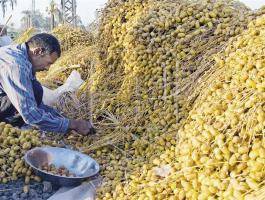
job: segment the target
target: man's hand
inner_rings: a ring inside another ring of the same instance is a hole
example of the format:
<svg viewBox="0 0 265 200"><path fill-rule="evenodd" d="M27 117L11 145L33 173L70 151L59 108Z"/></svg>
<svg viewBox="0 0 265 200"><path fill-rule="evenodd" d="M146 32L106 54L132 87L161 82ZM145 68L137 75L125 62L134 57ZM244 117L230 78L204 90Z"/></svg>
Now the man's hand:
<svg viewBox="0 0 265 200"><path fill-rule="evenodd" d="M74 130L78 132L80 134L86 136L86 135L95 134L96 132L95 128L92 125L89 121L83 120L70 120L69 127L70 130Z"/></svg>

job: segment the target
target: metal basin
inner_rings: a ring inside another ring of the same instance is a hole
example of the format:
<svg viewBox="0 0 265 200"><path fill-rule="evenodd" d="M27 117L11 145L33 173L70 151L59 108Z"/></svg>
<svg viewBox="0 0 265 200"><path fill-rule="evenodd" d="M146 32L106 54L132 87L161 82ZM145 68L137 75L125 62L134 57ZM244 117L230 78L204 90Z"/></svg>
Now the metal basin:
<svg viewBox="0 0 265 200"><path fill-rule="evenodd" d="M79 185L83 181L89 179L93 179L93 177L97 175L99 171L99 164L95 160L88 156L79 152L68 149L55 147L36 147L36 148L29 150L26 154L24 158L26 163L31 166L35 173L43 179L49 181L54 184L62 186L72 186ZM76 174L76 177L67 177L58 175L54 175L48 172L46 172L40 169L44 164L53 164L57 168L63 166L68 169L70 173Z"/></svg>

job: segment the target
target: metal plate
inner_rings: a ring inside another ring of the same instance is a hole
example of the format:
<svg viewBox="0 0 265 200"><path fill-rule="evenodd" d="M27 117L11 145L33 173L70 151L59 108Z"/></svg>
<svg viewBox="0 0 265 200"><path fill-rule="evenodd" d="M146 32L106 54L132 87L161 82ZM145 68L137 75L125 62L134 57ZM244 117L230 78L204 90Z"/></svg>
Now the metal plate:
<svg viewBox="0 0 265 200"><path fill-rule="evenodd" d="M79 152L68 149L55 147L36 147L36 148L29 150L26 154L24 158L26 163L32 167L36 174L41 177L45 180L49 181L54 184L62 186L72 186L80 184L83 180L91 179L98 174L99 170L99 164L95 160L88 156ZM56 175L46 172L40 169L44 164L53 164L57 168L63 166L76 175L76 177L68 177Z"/></svg>

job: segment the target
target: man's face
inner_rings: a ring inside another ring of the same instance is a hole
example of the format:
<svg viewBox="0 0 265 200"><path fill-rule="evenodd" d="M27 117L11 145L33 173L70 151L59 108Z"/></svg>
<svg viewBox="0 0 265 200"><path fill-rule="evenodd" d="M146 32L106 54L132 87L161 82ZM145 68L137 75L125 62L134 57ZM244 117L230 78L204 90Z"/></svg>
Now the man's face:
<svg viewBox="0 0 265 200"><path fill-rule="evenodd" d="M55 52L54 52L50 54L45 54L39 53L33 54L32 57L31 61L33 68L34 72L44 71L49 69L52 64L58 59L58 54Z"/></svg>

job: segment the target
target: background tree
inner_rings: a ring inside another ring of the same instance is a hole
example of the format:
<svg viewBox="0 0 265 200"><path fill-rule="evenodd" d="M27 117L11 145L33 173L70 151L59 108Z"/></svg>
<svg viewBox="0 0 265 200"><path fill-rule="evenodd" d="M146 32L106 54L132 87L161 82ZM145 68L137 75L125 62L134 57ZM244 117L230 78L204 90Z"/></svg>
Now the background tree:
<svg viewBox="0 0 265 200"><path fill-rule="evenodd" d="M0 9L4 18L5 14L6 11L8 6L10 6L13 10L15 3L16 5L16 0L0 0L1 9Z"/></svg>
<svg viewBox="0 0 265 200"><path fill-rule="evenodd" d="M46 9L46 10L50 16L50 30L54 29L54 28L59 25L58 24L62 22L62 12L59 8L59 5L54 2L56 1L52 0L51 0L49 5Z"/></svg>
<svg viewBox="0 0 265 200"><path fill-rule="evenodd" d="M42 31L48 31L50 26L50 21L49 17L42 16L44 15L38 10L35 11L34 15L33 15L31 10L24 10L23 12L22 10L23 17L20 19L21 23L21 30L25 30L31 27L31 26ZM32 17L33 16L35 17Z"/></svg>
<svg viewBox="0 0 265 200"><path fill-rule="evenodd" d="M23 16L20 21L21 21L21 29L24 30L22 29L26 29L30 28L31 24L31 11L29 10L25 10L23 11L22 12Z"/></svg>

